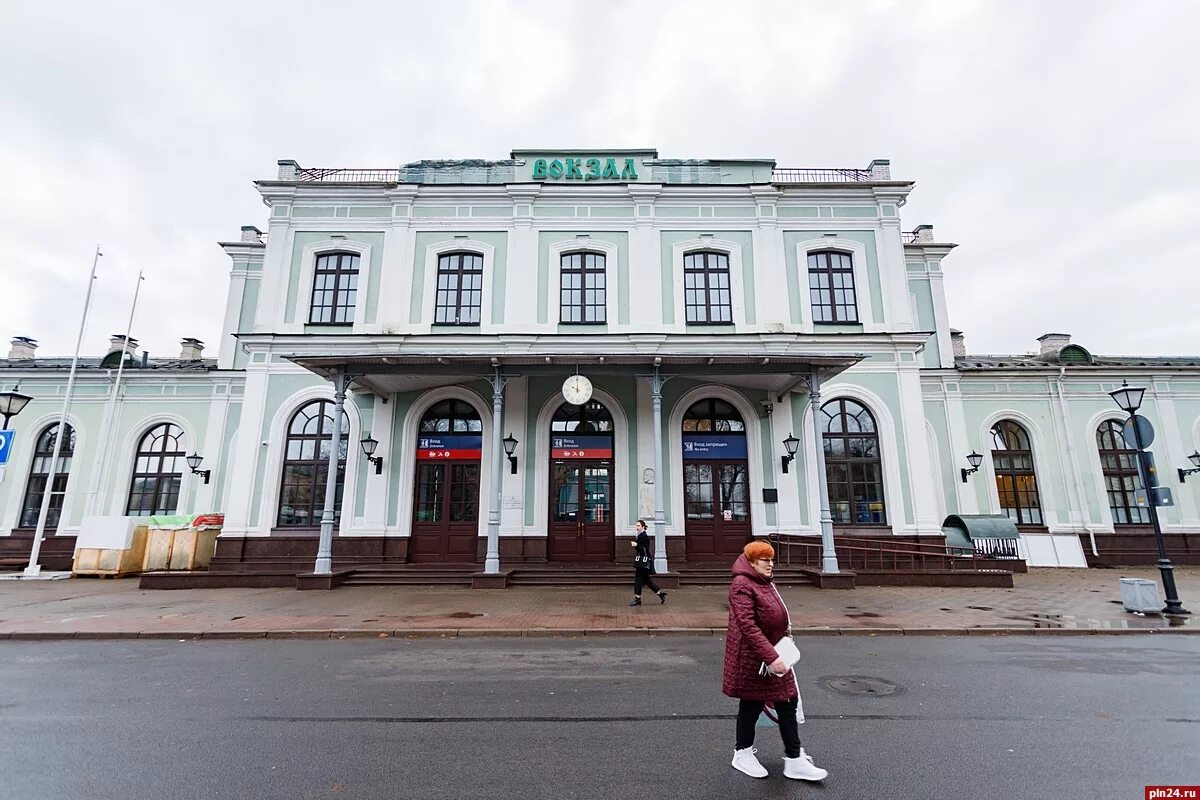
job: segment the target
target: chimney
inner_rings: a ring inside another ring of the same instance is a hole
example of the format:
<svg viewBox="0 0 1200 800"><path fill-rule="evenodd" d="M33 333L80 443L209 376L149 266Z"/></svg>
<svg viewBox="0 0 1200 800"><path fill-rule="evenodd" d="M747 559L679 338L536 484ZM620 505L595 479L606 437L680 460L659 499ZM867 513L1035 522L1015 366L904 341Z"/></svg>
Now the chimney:
<svg viewBox="0 0 1200 800"><path fill-rule="evenodd" d="M204 347L203 341L193 338L185 338L181 340L181 347L180 360L185 361L197 361L202 359L202 354Z"/></svg>
<svg viewBox="0 0 1200 800"><path fill-rule="evenodd" d="M297 173L300 167L297 161L289 159L277 160L278 173L276 178L280 181L293 181L297 180Z"/></svg>
<svg viewBox="0 0 1200 800"><path fill-rule="evenodd" d="M875 159L868 165L869 179L872 181L891 181L890 164L890 160L886 159Z"/></svg>
<svg viewBox="0 0 1200 800"><path fill-rule="evenodd" d="M11 348L8 357L11 360L30 360L34 359L37 346L37 341L28 337L18 336L11 339Z"/></svg>
<svg viewBox="0 0 1200 800"><path fill-rule="evenodd" d="M106 354L110 354L114 352L119 352L124 348L131 355L137 347L138 341L132 337L129 337L127 347L125 346L126 340L125 335L115 334L111 336L108 349Z"/></svg>
<svg viewBox="0 0 1200 800"><path fill-rule="evenodd" d="M951 329L950 333L952 345L953 354L955 358L966 357L967 353L965 345L965 338L962 331L955 329Z"/></svg>
<svg viewBox="0 0 1200 800"><path fill-rule="evenodd" d="M1071 342L1071 338L1069 334L1057 333L1047 333L1037 339L1039 346L1039 357L1046 358L1056 356L1060 350Z"/></svg>
<svg viewBox="0 0 1200 800"><path fill-rule="evenodd" d="M241 226L241 232L240 241L244 243L262 243L262 232L256 227L251 225Z"/></svg>
<svg viewBox="0 0 1200 800"><path fill-rule="evenodd" d="M933 226L929 224L923 224L915 227L912 233L914 243L931 243L935 242L934 235Z"/></svg>

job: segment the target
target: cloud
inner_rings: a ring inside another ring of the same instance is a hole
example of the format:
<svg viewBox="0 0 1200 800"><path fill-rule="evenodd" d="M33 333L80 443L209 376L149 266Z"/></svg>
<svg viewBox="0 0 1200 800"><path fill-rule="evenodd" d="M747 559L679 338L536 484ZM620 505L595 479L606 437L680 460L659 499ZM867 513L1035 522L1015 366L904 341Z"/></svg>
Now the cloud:
<svg viewBox="0 0 1200 800"><path fill-rule="evenodd" d="M1200 354L1198 215L1200 168L1192 148L1200 122L1200 94L1190 79L1191 32L1200 27L1200 4L1180 2L741 3L687 2L208 3L193 7L143 4L9 4L0 37L0 173L6 180L0 199L0 280L17 294L0 323L0 336L34 335L46 353L70 353L93 246L105 247L85 351L95 353L110 333L123 330L136 269L148 271L135 333L152 353L174 352L183 335L218 343L228 263L214 242L234 238L241 224L263 224L265 215L251 182L272 175L278 157L319 165L390 166L424 157L502 157L515 147L653 146L667 157L774 157L784 166L864 166L873 157L891 157L894 175L918 181L904 213L906 227L927 222L960 247L945 261L951 318L975 352L1022 352L1047 330L1064 330L1097 353Z"/></svg>

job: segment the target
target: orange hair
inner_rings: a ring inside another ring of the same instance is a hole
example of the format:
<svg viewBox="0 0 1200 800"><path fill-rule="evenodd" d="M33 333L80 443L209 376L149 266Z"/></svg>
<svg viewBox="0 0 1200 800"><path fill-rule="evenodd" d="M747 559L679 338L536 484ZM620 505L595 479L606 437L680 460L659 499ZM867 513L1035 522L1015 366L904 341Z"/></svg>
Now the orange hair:
<svg viewBox="0 0 1200 800"><path fill-rule="evenodd" d="M765 541L758 540L749 543L743 548L743 553L748 560L752 563L761 559L774 558L775 551L771 545Z"/></svg>

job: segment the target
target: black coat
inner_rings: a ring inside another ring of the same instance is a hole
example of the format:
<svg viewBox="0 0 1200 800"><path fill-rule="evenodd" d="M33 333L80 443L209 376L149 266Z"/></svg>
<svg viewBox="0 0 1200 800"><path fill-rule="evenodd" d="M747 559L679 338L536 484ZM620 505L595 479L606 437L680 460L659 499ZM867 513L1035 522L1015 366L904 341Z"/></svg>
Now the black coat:
<svg viewBox="0 0 1200 800"><path fill-rule="evenodd" d="M651 557L650 541L648 534L643 530L636 536L636 542L635 559L645 558L645 561L635 560L635 568L640 569L645 569L650 572L653 572L653 561Z"/></svg>

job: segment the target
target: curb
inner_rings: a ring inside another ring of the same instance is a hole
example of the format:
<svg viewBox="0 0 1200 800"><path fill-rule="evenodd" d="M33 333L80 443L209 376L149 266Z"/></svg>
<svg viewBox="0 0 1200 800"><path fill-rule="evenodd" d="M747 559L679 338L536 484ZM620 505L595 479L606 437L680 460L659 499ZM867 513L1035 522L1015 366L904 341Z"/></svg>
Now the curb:
<svg viewBox="0 0 1200 800"><path fill-rule="evenodd" d="M0 631L0 640L34 641L95 640L226 640L375 639L382 638L405 639L460 638L579 638L682 636L723 636L725 628L695 627L669 627L665 628L607 628L445 629L312 629L179 631L156 630L128 631ZM959 628L904 628L898 627L806 628L793 631L794 636L837 636L860 637L891 636L1024 636L1143 635L1158 634L1177 635L1200 634L1199 626L1167 628L1048 628L994 627Z"/></svg>

